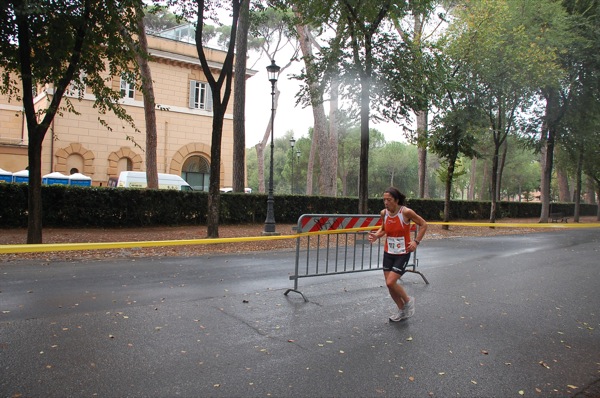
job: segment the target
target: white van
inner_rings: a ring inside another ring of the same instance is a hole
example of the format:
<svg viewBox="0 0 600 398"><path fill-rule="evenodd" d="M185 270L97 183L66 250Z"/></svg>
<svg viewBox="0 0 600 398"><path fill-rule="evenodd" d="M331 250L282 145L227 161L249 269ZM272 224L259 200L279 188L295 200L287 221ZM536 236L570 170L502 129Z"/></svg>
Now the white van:
<svg viewBox="0 0 600 398"><path fill-rule="evenodd" d="M126 188L146 188L147 186L146 172L130 171L121 172L116 186ZM177 175L170 174L158 173L158 177L159 189L169 189L187 191L192 191L191 187L184 179Z"/></svg>
<svg viewBox="0 0 600 398"><path fill-rule="evenodd" d="M226 188L220 188L220 192L223 193L229 193L233 192L233 188L229 187L224 187ZM252 189L247 187L244 190L245 193L252 193Z"/></svg>

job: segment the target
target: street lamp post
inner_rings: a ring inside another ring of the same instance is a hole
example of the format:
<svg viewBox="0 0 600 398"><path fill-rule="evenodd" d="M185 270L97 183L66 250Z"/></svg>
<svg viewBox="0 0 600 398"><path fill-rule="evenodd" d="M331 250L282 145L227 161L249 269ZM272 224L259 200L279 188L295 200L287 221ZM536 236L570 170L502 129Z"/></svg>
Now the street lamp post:
<svg viewBox="0 0 600 398"><path fill-rule="evenodd" d="M277 81L280 67L276 65L273 59L267 68L268 78L271 83L271 94L272 98L271 117L271 136L269 180L269 187L267 201L267 214L264 228L263 235L276 235L276 229L274 213L273 179L273 174L274 160L273 156L274 152L274 127L275 105L275 85Z"/></svg>
<svg viewBox="0 0 600 398"><path fill-rule="evenodd" d="M298 149L296 153L297 157L298 165L299 167L299 159L301 155L301 151L299 150ZM299 175L299 171L300 171L298 168L298 173Z"/></svg>
<svg viewBox="0 0 600 398"><path fill-rule="evenodd" d="M295 193L294 192L294 152L295 140L293 137L289 140L292 151L291 162L292 160L291 175L291 194Z"/></svg>

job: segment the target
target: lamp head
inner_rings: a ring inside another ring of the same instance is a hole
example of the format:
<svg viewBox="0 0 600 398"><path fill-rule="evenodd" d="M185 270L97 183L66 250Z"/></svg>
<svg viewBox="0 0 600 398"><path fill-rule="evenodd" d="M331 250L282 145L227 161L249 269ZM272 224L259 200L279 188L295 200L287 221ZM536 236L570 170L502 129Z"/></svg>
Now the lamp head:
<svg viewBox="0 0 600 398"><path fill-rule="evenodd" d="M296 140L293 137L289 140L291 148L293 149L295 145Z"/></svg>
<svg viewBox="0 0 600 398"><path fill-rule="evenodd" d="M278 78L278 74L281 68L277 65L276 65L274 60L271 60L271 64L266 68L268 73L268 78L270 82L274 83L276 82Z"/></svg>

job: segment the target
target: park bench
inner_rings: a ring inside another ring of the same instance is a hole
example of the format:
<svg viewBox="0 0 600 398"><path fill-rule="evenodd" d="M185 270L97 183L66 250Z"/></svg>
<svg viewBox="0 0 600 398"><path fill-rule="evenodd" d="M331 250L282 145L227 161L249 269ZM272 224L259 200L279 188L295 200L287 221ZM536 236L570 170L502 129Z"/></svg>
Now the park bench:
<svg viewBox="0 0 600 398"><path fill-rule="evenodd" d="M562 212L556 212L554 213L550 213L549 216L551 220L551 222L555 223L561 221L559 222L563 222L567 223L568 221L568 217Z"/></svg>

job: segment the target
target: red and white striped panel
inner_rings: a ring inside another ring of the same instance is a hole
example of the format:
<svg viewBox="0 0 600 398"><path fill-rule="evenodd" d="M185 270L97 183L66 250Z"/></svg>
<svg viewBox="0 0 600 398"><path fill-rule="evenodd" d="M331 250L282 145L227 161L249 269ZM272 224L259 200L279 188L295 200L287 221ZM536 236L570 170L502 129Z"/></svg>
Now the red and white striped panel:
<svg viewBox="0 0 600 398"><path fill-rule="evenodd" d="M303 215L299 221L298 233L309 232L327 231L375 226L380 225L381 220L380 215L347 215L343 216L337 215Z"/></svg>

